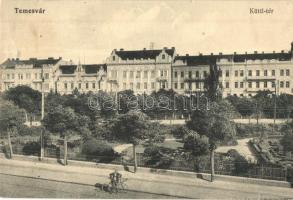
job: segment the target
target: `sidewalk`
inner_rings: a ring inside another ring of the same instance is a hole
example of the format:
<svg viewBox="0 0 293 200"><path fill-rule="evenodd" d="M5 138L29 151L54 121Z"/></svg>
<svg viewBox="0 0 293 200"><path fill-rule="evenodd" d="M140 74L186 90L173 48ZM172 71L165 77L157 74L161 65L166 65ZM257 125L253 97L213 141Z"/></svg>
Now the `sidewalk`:
<svg viewBox="0 0 293 200"><path fill-rule="evenodd" d="M214 198L218 199L220 198L245 199L250 198L254 199L265 198L293 198L293 190L289 188L266 186L254 184L247 184L217 180L212 183L208 181L197 178L195 174L188 177L181 177L169 175L155 174L143 171L135 173L120 171L125 178L128 178L127 184L130 190L159 194L169 195L174 197L195 198ZM38 162L11 160L0 158L1 173L6 174L44 179L81 184L94 186L97 183L103 184L109 182L108 175L113 169L73 166L64 166L57 164L50 164Z"/></svg>

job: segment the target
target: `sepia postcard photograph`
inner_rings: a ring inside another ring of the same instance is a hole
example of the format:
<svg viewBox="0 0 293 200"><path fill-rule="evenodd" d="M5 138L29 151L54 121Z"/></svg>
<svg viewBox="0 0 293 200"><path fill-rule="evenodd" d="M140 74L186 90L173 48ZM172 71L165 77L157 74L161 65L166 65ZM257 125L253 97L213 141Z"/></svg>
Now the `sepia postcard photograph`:
<svg viewBox="0 0 293 200"><path fill-rule="evenodd" d="M287 200L293 198L293 1L287 0L146 0L0 0L0 198L93 199L199 199Z"/></svg>

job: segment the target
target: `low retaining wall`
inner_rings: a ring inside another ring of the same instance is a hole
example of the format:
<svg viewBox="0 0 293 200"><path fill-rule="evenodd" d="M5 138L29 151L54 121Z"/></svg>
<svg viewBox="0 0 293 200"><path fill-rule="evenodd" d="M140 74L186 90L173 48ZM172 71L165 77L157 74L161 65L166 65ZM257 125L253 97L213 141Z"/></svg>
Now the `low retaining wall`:
<svg viewBox="0 0 293 200"><path fill-rule="evenodd" d="M219 180L223 181L234 182L263 185L270 186L282 187L291 188L291 183L284 181L267 180L265 179L250 178L234 176L220 175L215 175L215 180ZM207 180L210 180L210 174L204 173L188 172L184 171L180 171L161 169L147 168L143 167L139 167L138 171L151 173L155 174L168 175L183 177L189 177L199 178ZM120 171L124 171L124 166L120 165L109 164L89 162L82 161L68 160L68 165L70 166L89 167L99 168L112 169L116 169ZM39 157L33 156L13 155L13 159L15 160L30 161L39 162ZM48 158L46 157L41 162L53 164L56 164L56 159L52 158ZM5 158L5 155L2 153L0 153L0 158Z"/></svg>

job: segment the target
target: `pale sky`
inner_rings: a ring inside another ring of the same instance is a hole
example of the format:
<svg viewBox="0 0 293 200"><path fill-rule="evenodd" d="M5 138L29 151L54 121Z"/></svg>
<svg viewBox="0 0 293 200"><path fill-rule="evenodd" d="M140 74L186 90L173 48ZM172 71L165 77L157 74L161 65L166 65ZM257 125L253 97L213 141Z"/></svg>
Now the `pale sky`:
<svg viewBox="0 0 293 200"><path fill-rule="evenodd" d="M87 0L77 0L73 1L67 0L0 0L1 10L0 17L0 63L7 58L17 57L24 59L31 57L43 58L60 56L67 60L71 59L77 63L79 59L83 63L102 63L114 48L118 49L123 48L127 50L149 48L150 42L154 42L155 48L170 47L174 46L179 54L198 55L199 52L206 54L223 52L223 53L263 51L268 52L284 50L288 51L293 40L293 1L218 1L150 0L146 1L106 0L101 1ZM16 14L14 8L28 8L35 9L42 8L46 10L44 14ZM274 9L273 14L266 14L250 15L250 8L269 8Z"/></svg>

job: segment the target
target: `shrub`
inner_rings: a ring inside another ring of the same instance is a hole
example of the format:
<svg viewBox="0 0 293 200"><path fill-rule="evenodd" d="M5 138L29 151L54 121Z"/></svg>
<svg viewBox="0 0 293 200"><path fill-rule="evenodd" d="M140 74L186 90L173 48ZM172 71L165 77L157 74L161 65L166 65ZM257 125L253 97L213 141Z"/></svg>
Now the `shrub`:
<svg viewBox="0 0 293 200"><path fill-rule="evenodd" d="M40 143L38 142L28 142L30 143L26 143L23 147L22 152L23 150L24 155L35 155L40 153L40 148L41 150Z"/></svg>
<svg viewBox="0 0 293 200"><path fill-rule="evenodd" d="M88 160L97 160L101 162L108 162L112 161L115 157L115 153L113 149L109 144L104 141L102 141L94 139L89 139L85 141L82 146L82 154L85 155Z"/></svg>
<svg viewBox="0 0 293 200"><path fill-rule="evenodd" d="M233 149L232 149L227 152L227 155L233 158L234 162L234 174L238 175L241 174L245 174L247 173L249 168L249 164L247 160L235 150Z"/></svg>
<svg viewBox="0 0 293 200"><path fill-rule="evenodd" d="M169 155L171 153L165 148L153 145L152 145L145 148L143 156L144 157L146 158L145 163L148 166L156 167L161 168L167 168L172 164L173 160Z"/></svg>

